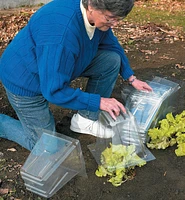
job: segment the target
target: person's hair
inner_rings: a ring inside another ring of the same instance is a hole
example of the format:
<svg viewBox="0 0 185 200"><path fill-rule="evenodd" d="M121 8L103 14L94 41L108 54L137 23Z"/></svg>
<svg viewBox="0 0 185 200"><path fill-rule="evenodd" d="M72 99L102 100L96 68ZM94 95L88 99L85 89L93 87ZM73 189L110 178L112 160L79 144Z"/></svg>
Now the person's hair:
<svg viewBox="0 0 185 200"><path fill-rule="evenodd" d="M107 11L106 10L110 12L115 16L124 17L126 17L128 14L132 9L134 5L134 0L82 0L82 1L83 6L87 9L90 4L94 9L103 11Z"/></svg>

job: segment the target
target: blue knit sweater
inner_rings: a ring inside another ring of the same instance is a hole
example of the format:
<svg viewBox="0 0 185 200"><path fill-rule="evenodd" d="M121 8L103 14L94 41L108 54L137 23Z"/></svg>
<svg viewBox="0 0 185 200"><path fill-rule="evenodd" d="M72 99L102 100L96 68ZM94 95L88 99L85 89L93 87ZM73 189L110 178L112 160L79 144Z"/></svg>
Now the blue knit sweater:
<svg viewBox="0 0 185 200"><path fill-rule="evenodd" d="M104 49L114 51L120 54L122 60L122 64L120 73L124 79L129 78L133 73L131 68L122 48L113 34L111 29L105 32L96 29L92 40L90 40L87 34L80 8L80 0L54 0L41 8L32 16L28 23L15 37L5 50L0 61L0 78L5 87L15 94L22 96L30 96L42 95L51 103L67 108L76 110L85 109L91 111L98 111L100 104L100 95L84 92L79 89L74 89L70 87L70 82L81 74L84 70L91 62L93 58L96 54L98 49Z"/></svg>

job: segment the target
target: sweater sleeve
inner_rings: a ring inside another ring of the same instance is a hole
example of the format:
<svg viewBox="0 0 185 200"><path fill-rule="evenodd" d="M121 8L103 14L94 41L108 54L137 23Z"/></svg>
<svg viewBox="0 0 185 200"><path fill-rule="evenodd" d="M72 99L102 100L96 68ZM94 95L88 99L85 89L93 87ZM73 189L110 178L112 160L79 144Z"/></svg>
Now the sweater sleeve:
<svg viewBox="0 0 185 200"><path fill-rule="evenodd" d="M50 45L42 46L37 47L37 54L38 66L40 82L41 91L43 95L48 101L52 103L63 107L72 109L77 110L83 110L83 109L91 111L98 111L100 104L100 95L88 93L81 90L79 88L75 89L70 86L71 78L73 73L75 69L75 55L66 48L59 44L58 45L54 45Z"/></svg>
<svg viewBox="0 0 185 200"><path fill-rule="evenodd" d="M127 57L124 52L124 50L119 43L117 39L114 35L111 29L109 29L109 30L103 33L103 36L101 40L99 48L117 52L120 55L122 63L121 65L120 74L125 80L129 78L130 76L134 74L133 70L131 68Z"/></svg>

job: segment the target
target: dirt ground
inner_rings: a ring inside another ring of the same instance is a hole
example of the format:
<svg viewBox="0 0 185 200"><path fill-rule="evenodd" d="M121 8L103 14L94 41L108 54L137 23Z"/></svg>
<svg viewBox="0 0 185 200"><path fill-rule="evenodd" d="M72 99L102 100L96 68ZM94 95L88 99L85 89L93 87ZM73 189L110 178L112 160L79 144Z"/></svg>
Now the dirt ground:
<svg viewBox="0 0 185 200"><path fill-rule="evenodd" d="M85 160L88 178L77 176L72 179L50 199L55 200L136 200L185 200L185 157L177 157L174 152L175 147L171 147L164 150L150 150L156 159L147 163L146 165L140 168L138 166L135 170L136 175L133 179L125 182L119 187L115 187L111 184L107 182L107 178L99 178L94 174L97 167L97 163L87 147L87 145L94 143L96 139L95 137L74 133L69 129L70 121L73 111L51 105L51 109L54 115L56 122L57 132L61 133L79 140L82 148L82 152ZM137 77L143 80L148 80L155 76L171 78L181 84L181 91L176 100L176 113L180 113L185 107L185 94L184 90L185 70L185 42L181 40L174 41L173 43L162 40L158 43L152 42L154 41L146 36L136 41L131 45L123 45L127 52L128 57ZM15 199L28 200L45 199L26 190L22 179L20 175L20 168L24 163L30 152L11 141L0 139L0 199L14 200ZM15 114L8 102L2 86L0 84L0 112L16 118ZM121 92L123 84L119 77L112 96L122 101ZM84 86L83 80L79 79L74 84ZM120 28L118 33L122 34L122 29Z"/></svg>

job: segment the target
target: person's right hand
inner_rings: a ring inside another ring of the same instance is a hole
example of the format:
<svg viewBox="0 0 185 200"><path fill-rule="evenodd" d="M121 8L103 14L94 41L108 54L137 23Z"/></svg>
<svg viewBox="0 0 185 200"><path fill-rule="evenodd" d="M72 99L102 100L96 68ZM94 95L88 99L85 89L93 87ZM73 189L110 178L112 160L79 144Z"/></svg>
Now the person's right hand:
<svg viewBox="0 0 185 200"><path fill-rule="evenodd" d="M108 112L115 121L116 119L116 117L119 116L120 112L121 111L125 113L126 113L126 110L122 103L121 103L114 98L104 98L102 97L100 101L100 109Z"/></svg>

